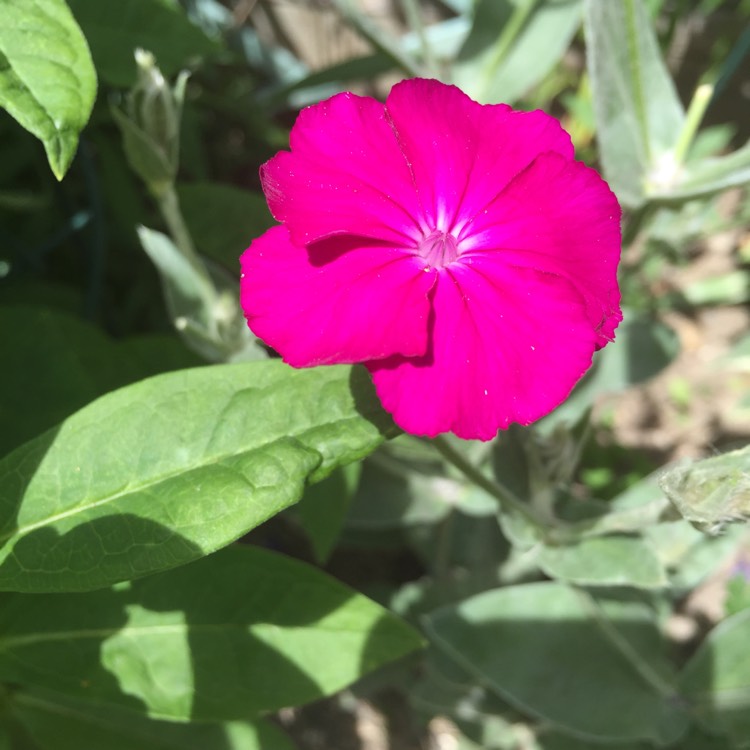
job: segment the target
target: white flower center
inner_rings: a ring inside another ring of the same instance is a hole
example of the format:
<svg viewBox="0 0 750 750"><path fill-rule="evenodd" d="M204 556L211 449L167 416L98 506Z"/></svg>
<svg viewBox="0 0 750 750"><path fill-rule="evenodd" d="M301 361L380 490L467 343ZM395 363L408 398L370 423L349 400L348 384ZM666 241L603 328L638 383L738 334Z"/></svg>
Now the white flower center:
<svg viewBox="0 0 750 750"><path fill-rule="evenodd" d="M418 255L425 260L430 267L438 268L442 268L456 260L459 254L458 249L458 243L456 239L452 234L438 230L435 230L423 237L418 246L417 251Z"/></svg>

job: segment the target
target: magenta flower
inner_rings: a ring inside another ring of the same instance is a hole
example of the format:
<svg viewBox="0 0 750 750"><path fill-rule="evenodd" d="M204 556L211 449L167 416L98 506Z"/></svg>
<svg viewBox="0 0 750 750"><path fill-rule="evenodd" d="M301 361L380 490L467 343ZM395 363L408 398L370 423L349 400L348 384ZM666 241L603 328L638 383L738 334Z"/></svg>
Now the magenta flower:
<svg viewBox="0 0 750 750"><path fill-rule="evenodd" d="M363 362L370 371L380 399L400 427L410 433L430 436L449 431L465 438L490 439L512 422L528 424L557 407L591 364L593 352L610 341L621 318L616 272L620 251L620 208L612 192L594 170L575 160L570 139L555 119L541 112L517 112L505 105L479 105L455 87L417 78L394 86L385 104L345 92L301 111L291 133L291 152L281 152L261 167L262 185L271 211L279 224L254 241L242 257L241 301L251 330L295 367Z"/></svg>

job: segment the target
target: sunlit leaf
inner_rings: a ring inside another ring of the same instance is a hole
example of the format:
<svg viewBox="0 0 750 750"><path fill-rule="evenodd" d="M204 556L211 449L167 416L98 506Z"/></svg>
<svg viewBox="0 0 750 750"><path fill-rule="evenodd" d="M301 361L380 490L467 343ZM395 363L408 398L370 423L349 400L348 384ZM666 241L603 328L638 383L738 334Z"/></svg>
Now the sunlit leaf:
<svg viewBox="0 0 750 750"><path fill-rule="evenodd" d="M661 54L651 22L641 0L623 0L616 2L584 0L587 62L592 89L599 147L606 177L620 200L628 206L636 206L643 202L647 193L658 190L658 184L672 180L673 166L672 151L685 120L685 114Z"/></svg>
<svg viewBox="0 0 750 750"><path fill-rule="evenodd" d="M43 142L52 171L58 179L62 179L76 152L79 134L88 120L96 94L96 75L86 41L64 0L38 0L22 2L15 0L0 0L0 108L6 109L23 127Z"/></svg>
<svg viewBox="0 0 750 750"><path fill-rule="evenodd" d="M486 103L513 102L544 77L563 56L582 20L582 0L547 0L541 3L534 0L480 0L476 8L471 32L460 51L454 68L455 82L471 97Z"/></svg>
<svg viewBox="0 0 750 750"><path fill-rule="evenodd" d="M673 184L664 187L661 196L655 192L655 197L684 200L708 195L750 183L750 142L743 147L725 156L703 159L681 167L675 175Z"/></svg>
<svg viewBox="0 0 750 750"><path fill-rule="evenodd" d="M419 648L422 641L416 632L380 606L310 566L273 552L238 544L194 564L135 582L130 586L77 595L7 595L0 613L0 678L23 686L45 689L96 705L118 707L130 713L180 721L195 720L210 721L241 719L287 706L299 705L336 691L374 669Z"/></svg>
<svg viewBox="0 0 750 750"><path fill-rule="evenodd" d="M382 410L365 370L340 366L296 371L277 360L236 365L213 366L160 375L105 395L51 430L17 449L0 462L0 589L26 591L88 590L183 564L222 547L300 498L306 482L322 479L335 468L373 451L394 426Z"/></svg>

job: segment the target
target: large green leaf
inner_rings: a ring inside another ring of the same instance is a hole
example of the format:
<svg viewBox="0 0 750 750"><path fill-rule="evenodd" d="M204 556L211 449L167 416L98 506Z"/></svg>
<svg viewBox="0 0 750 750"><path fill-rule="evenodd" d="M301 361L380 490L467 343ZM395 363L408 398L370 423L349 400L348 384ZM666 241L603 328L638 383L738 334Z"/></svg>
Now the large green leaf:
<svg viewBox="0 0 750 750"><path fill-rule="evenodd" d="M304 703L338 690L381 665L419 648L422 640L415 631L375 603L310 566L259 548L236 545L194 564L134 582L130 586L84 594L48 595L6 595L0 614L0 678L27 687L44 689L99 705L118 706L129 711L172 720L230 720Z"/></svg>
<svg viewBox="0 0 750 750"><path fill-rule="evenodd" d="M675 700L676 694L666 669L656 626L647 609L639 602L625 599L595 600L589 595L560 583L547 582L492 590L437 611L425 620L430 638L516 708L539 718L562 731L585 740L612 742L616 741L651 740L661 743L676 739L685 726L686 720Z"/></svg>
<svg viewBox="0 0 750 750"><path fill-rule="evenodd" d="M3 333L3 354L13 366L0 368L0 423L4 426L0 434L0 456L51 427L97 397L113 389L160 372L199 364L198 359L190 354L176 337L147 336L116 341L109 338L97 327L65 312L26 305L0 307L0 329Z"/></svg>
<svg viewBox="0 0 750 750"><path fill-rule="evenodd" d="M106 395L70 417L58 427L25 444L0 461L0 589L26 591L68 591L92 589L186 563L222 547L300 498L306 482L322 479L336 467L368 454L394 426L380 405L364 369L338 366L296 371L277 360L234 365L218 365L160 375Z"/></svg>
<svg viewBox="0 0 750 750"><path fill-rule="evenodd" d="M585 0L585 22L587 46L587 64L591 81L598 138L605 174L618 198L628 206L636 206L644 200L648 192L658 192L660 183L671 181L673 169L672 152L685 120L684 111L664 62L647 12L641 0L622 0L618 2L603 2L599 0Z"/></svg>
<svg viewBox="0 0 750 750"><path fill-rule="evenodd" d="M292 743L284 734L270 723L260 720L254 722L238 721L215 724L207 723L189 724L162 721L136 715L129 711L110 706L104 707L58 694L41 691L15 691L10 700L11 715L23 724L41 750L149 750L294 750Z"/></svg>
<svg viewBox="0 0 750 750"><path fill-rule="evenodd" d="M98 0L68 0L70 7L84 32L91 48L91 52L100 78L113 86L127 87L135 83L136 73L134 54L136 48L142 48L154 54L161 71L168 76L177 72L193 58L204 56L217 50L217 46L198 27L191 23L177 4L166 3L161 0L119 0L115 3Z"/></svg>
<svg viewBox="0 0 750 750"><path fill-rule="evenodd" d="M486 103L515 101L549 72L564 54L581 22L582 0L480 0L477 6L470 34L461 49L454 68L455 82L473 98Z"/></svg>
<svg viewBox="0 0 750 750"><path fill-rule="evenodd" d="M702 530L712 532L719 530L726 524L750 519L750 445L745 448L700 461L678 464L664 472L659 479L661 488L683 517Z"/></svg>
<svg viewBox="0 0 750 750"><path fill-rule="evenodd" d="M26 129L43 142L52 171L58 179L62 179L76 152L79 134L88 120L96 94L96 76L87 44L64 0L0 0L0 108L4 108Z"/></svg>
<svg viewBox="0 0 750 750"><path fill-rule="evenodd" d="M737 748L750 747L750 660L748 656L748 643L750 639L750 610L744 610L726 619L709 634L698 651L685 667L681 677L681 689L691 704L693 712L712 730L729 734Z"/></svg>

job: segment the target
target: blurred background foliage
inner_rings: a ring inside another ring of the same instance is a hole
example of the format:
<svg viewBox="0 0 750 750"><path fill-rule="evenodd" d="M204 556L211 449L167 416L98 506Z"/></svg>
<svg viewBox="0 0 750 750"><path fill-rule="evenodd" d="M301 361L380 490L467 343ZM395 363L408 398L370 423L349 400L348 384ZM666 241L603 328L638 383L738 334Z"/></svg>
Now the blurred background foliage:
<svg viewBox="0 0 750 750"><path fill-rule="evenodd" d="M575 545L552 544L511 513L496 523L496 503L422 442L403 436L309 488L299 504L252 532L248 541L316 564L413 623L429 640L427 652L376 673L326 701L280 712L274 719L302 750L408 748L581 750L605 744L618 750L670 747L703 750L750 747L750 546L743 526L726 526L750 515L750 399L750 200L750 2L743 0L118 0L67 0L90 49L99 87L77 149L23 118L0 116L0 321L4 354L0 377L0 455L10 452L101 395L154 374L209 362L261 360L269 353L246 332L236 305L238 256L272 222L260 190L257 168L286 143L298 109L345 89L381 98L403 77L428 76L456 83L475 99L549 111L570 131L579 158L604 172L625 208L622 284L626 317L616 337L566 403L531 430L511 429L491 445L451 444L458 453L521 498L578 529ZM57 748L69 722L86 713L73 695L62 713L42 693L23 693L13 709L24 729L7 746ZM292 741L269 725L251 736L235 726L195 747L287 749ZM142 719L152 747L191 747L181 726ZM739 451L701 463L679 463L655 479L653 472L673 461L706 458L735 447ZM105 730L92 730L75 748L113 741ZM161 101L163 121L147 121L148 99ZM127 721L114 712L107 720L111 728ZM164 140L143 146L157 128ZM136 48L154 55L135 62Z"/></svg>

